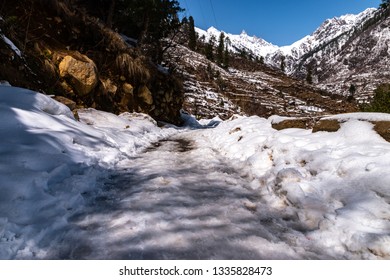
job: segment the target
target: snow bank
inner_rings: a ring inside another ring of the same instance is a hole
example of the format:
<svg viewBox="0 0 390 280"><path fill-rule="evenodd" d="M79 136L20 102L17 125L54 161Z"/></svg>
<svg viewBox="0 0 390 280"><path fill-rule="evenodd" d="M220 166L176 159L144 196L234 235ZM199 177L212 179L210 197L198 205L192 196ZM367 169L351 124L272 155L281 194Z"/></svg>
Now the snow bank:
<svg viewBox="0 0 390 280"><path fill-rule="evenodd" d="M321 132L312 134L310 130L290 129L278 131L272 129L271 123L281 118L273 117L268 120L256 117L241 117L222 123L214 129L204 132L212 145L235 164L252 182L251 186L258 191L262 198L256 206L260 211L271 213L272 220L288 227L297 228L293 234L294 244L300 246L308 252L315 252L316 258L361 259L390 258L390 144L376 134L371 123L358 120L361 119L382 120L390 115L372 114L355 114L332 117L347 120L336 133Z"/></svg>
<svg viewBox="0 0 390 280"><path fill-rule="evenodd" d="M322 119L329 120L337 120L341 121L356 120L369 121L373 122L378 121L390 121L390 114L382 113L345 113L347 114L342 114L331 116L325 117Z"/></svg>
<svg viewBox="0 0 390 280"><path fill-rule="evenodd" d="M19 258L49 258L43 248L56 244L63 236L62 230L69 224L68 217L82 208L85 202L82 194L95 189L99 177L104 176L123 159L129 159L152 142L173 132L173 130L163 130L157 127L154 121L145 115L123 114L119 116L91 109L79 111L81 122L75 120L71 111L65 106L44 95L24 89L0 85L0 130L1 136L0 155L0 259Z"/></svg>

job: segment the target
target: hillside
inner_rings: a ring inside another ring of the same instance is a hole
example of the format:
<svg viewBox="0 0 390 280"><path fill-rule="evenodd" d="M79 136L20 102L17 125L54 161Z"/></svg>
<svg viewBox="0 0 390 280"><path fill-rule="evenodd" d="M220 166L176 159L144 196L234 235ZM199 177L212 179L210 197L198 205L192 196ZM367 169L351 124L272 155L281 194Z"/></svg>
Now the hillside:
<svg viewBox="0 0 390 280"><path fill-rule="evenodd" d="M217 115L224 120L236 114L256 115L266 117L276 114L286 116L314 118L326 114L335 114L345 112L352 112L357 110L356 105L339 96L330 94L298 79L288 76L280 71L261 63L233 54L230 59L230 67L226 69L220 67L201 54L190 50L182 45L178 45L172 52L171 56L176 57L177 68L184 80L184 92L185 96L183 108L191 114L204 118L211 118Z"/></svg>
<svg viewBox="0 0 390 280"><path fill-rule="evenodd" d="M182 93L181 82L154 63L131 44L127 43L124 37L108 27L99 19L90 15L86 9L76 1L54 1L46 0L32 1L28 0L14 1L6 0L2 2L0 13L0 58L2 62L0 66L0 80L5 80L12 85L37 90L56 97L74 108L79 107L90 107L116 113L131 111L147 113L156 119L176 124L180 123L180 110L182 106Z"/></svg>

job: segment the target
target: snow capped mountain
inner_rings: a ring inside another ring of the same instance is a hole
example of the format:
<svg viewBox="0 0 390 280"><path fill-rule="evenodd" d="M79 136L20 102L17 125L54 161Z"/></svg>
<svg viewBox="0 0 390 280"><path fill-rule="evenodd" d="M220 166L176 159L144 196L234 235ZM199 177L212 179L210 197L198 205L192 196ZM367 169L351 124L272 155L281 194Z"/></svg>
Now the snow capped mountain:
<svg viewBox="0 0 390 280"><path fill-rule="evenodd" d="M364 75L370 76L370 72L362 72L356 65L348 64L349 60L355 61L354 57L363 51L366 56L374 56L368 61L380 60L387 52L388 38L387 20L390 11L369 8L357 15L349 14L327 20L311 34L288 46L277 46L255 36L250 36L243 31L240 35L225 33L230 42L229 49L237 53L244 51L253 57L263 57L265 63L279 69L283 58L285 62L285 73L302 79L306 77L308 67L313 71L313 82L322 88L335 93L344 95L348 94L348 89L343 81L348 80L348 87L353 83L359 87L358 93L364 95L370 95L381 79L376 78L372 85ZM210 28L206 31L197 28L198 35L207 42L214 35L216 45L221 31L214 28ZM343 69L341 78L338 74L338 82L334 83L335 73L339 74L339 68ZM374 72L388 72L385 67L384 69ZM367 70L372 71L371 63ZM376 51L373 53L369 53L371 49ZM367 40L360 40L363 36Z"/></svg>
<svg viewBox="0 0 390 280"><path fill-rule="evenodd" d="M232 34L217 30L214 26L205 31L196 27L196 31L201 39L204 35L204 39L207 43L213 36L217 45L219 36L223 32L230 42L229 49L234 52L238 52L244 50L254 56L262 56L268 64L279 68L281 56L283 56L287 59L286 70L288 74L292 74L296 69L296 62L306 54L311 51L320 46L326 44L345 33L361 26L366 20L371 18L378 9L373 8L369 8L357 15L350 14L326 20L315 32L299 40L288 46L277 46L258 37L254 36L250 36L244 31L239 35Z"/></svg>
<svg viewBox="0 0 390 280"><path fill-rule="evenodd" d="M241 34L237 35L232 34L221 31L218 30L214 27L210 27L207 31L201 30L203 29L196 28L199 38L200 38L207 42L212 38L214 38L216 44L218 44L218 39L222 32L225 34L225 38L228 38L228 46L229 50L236 53L244 50L251 54L258 56L265 56L270 53L276 52L279 48L279 47L268 42L261 38L254 36L250 36L243 30Z"/></svg>

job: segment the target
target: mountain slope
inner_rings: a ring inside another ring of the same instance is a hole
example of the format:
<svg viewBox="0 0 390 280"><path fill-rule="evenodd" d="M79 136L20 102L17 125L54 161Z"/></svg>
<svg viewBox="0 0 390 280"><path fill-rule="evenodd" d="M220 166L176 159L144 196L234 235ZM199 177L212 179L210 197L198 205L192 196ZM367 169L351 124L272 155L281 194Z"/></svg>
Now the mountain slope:
<svg viewBox="0 0 390 280"><path fill-rule="evenodd" d="M313 84L329 92L346 96L350 94L348 90L352 84L356 86L356 99L366 99L373 94L373 90L381 83L390 81L389 74L388 60L389 30L390 22L388 9L378 9L370 8L357 15L346 15L326 20L315 32L288 46L278 47L259 38L248 36L245 32L240 35L226 34L231 43L229 49L233 52L245 51L254 57L262 56L265 63L275 68L280 68L282 59L284 59L286 73L300 79L305 79L309 68L312 73ZM206 41L212 36L218 38L221 31L211 28L206 31L197 29L198 34Z"/></svg>
<svg viewBox="0 0 390 280"><path fill-rule="evenodd" d="M308 59L314 58L317 65L315 71L318 78L318 85L325 89L334 91L340 94L348 94L349 87L353 84L357 87L356 95L358 99L366 99L372 96L373 90L379 85L386 82L390 82L389 52L390 36L390 25L389 10L385 10L376 12L360 29L352 31L347 41L342 46L333 57L316 59L316 54Z"/></svg>
<svg viewBox="0 0 390 280"><path fill-rule="evenodd" d="M356 111L356 107L339 96L333 96L304 82L289 76L264 64L234 55L230 57L230 68L224 69L210 61L203 55L192 51L182 45L178 45L172 52L172 56L177 63L176 67L181 73L184 84L184 91L185 99L183 109L190 113L201 118L211 118L215 116L226 119L236 114L256 115L266 117L276 114L285 116L304 117L315 117L320 115Z"/></svg>

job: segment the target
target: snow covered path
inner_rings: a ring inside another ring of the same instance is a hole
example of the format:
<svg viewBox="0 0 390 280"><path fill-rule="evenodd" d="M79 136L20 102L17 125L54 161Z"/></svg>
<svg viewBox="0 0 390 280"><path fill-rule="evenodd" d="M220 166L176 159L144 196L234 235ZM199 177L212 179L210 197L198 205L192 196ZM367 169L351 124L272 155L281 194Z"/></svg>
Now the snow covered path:
<svg viewBox="0 0 390 280"><path fill-rule="evenodd" d="M332 133L297 129L273 130L271 123L277 116L268 119L237 116L229 121L203 120L200 124L191 117L183 115L189 125L185 128L159 128L151 118L145 115L125 113L118 116L92 109L79 110L80 122L76 121L68 108L46 96L23 89L0 86L0 131L2 138L0 146L0 259L390 259L390 145L374 131L371 123L360 119L390 120L389 114L350 114L335 116L344 120L339 131Z"/></svg>
<svg viewBox="0 0 390 280"><path fill-rule="evenodd" d="M62 244L53 247L54 251L48 255L55 258L88 259L318 259L344 258L341 254L327 255L316 241L311 242L305 234L309 229L299 219L297 214L286 209L285 205L274 207L261 198L259 190L252 188L253 182L245 167L241 169L210 146L209 140L202 130L182 132L169 138L156 142L137 156L119 164L123 167L103 182L101 188L91 193L82 194L88 205L68 219L70 227Z"/></svg>
<svg viewBox="0 0 390 280"><path fill-rule="evenodd" d="M75 248L69 248L72 253L71 258L104 259L226 259L288 258L294 256L285 251L267 251L251 250L256 241L264 241L260 235L265 234L258 228L270 223L268 220L260 221L258 215L254 214L256 210L255 202L259 200L259 195L247 186L249 181L241 176L240 171L229 165L227 160L205 143L195 141L198 131L182 133L169 139L158 142L127 163L128 167L111 176L110 180L106 181L100 193L92 195L86 211L69 218L77 229L72 235L76 240L66 240ZM270 233L266 238L271 240L276 238Z"/></svg>

